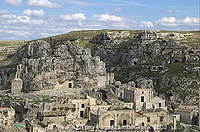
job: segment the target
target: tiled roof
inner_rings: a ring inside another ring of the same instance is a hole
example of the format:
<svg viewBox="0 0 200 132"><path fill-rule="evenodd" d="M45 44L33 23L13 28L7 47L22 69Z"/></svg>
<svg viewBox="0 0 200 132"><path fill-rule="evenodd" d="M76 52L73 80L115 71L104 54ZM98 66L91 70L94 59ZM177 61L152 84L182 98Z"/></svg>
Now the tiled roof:
<svg viewBox="0 0 200 132"><path fill-rule="evenodd" d="M194 110L190 108L177 108L176 111L181 112L192 112Z"/></svg>
<svg viewBox="0 0 200 132"><path fill-rule="evenodd" d="M135 115L135 117L146 117L146 116L140 113L136 112Z"/></svg>

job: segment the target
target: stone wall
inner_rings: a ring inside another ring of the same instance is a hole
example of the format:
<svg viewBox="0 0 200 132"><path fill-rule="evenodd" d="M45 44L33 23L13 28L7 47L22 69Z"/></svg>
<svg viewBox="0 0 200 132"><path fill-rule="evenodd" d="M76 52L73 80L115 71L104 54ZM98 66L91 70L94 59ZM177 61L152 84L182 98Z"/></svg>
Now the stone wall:
<svg viewBox="0 0 200 132"><path fill-rule="evenodd" d="M0 107L0 127L4 127L3 128L7 126L10 126L14 121L15 111L12 109L5 107Z"/></svg>

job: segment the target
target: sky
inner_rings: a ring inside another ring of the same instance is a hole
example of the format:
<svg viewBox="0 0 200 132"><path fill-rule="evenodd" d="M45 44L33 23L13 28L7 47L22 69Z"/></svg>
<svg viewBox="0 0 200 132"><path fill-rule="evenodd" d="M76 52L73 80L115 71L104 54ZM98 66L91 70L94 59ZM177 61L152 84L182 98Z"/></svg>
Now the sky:
<svg viewBox="0 0 200 132"><path fill-rule="evenodd" d="M114 29L135 30L175 30L179 31L185 30L189 31L194 30L200 30L200 0L0 0L0 40L29 40L47 37L60 34L66 33L71 31L80 30Z"/></svg>

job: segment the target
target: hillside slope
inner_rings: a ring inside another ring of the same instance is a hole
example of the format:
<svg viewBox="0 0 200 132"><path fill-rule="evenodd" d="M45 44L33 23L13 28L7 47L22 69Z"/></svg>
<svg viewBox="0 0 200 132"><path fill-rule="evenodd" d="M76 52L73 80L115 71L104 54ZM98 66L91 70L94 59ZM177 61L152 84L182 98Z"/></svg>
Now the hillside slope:
<svg viewBox="0 0 200 132"><path fill-rule="evenodd" d="M94 30L92 31L76 31L61 35L51 37L51 41L53 43L70 41L70 43L86 48L90 48L93 56L99 56L106 63L106 67L107 71L115 73L115 79L124 82L133 81L139 78L143 78L152 79L154 82L155 88L158 93L163 95L167 97L173 97L177 101L191 103L197 103L197 93L199 85L200 71L200 61L199 63L200 55L200 32L198 31L185 32L167 31L133 31L111 30ZM43 40L50 41L50 38L43 38Z"/></svg>

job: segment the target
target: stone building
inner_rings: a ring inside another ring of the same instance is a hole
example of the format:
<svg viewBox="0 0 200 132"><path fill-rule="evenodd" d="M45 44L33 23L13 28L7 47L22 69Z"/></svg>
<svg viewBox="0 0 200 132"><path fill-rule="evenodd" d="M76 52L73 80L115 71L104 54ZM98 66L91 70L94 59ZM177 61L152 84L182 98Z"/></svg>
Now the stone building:
<svg viewBox="0 0 200 132"><path fill-rule="evenodd" d="M114 110L116 111L110 111L106 112L99 117L99 126L102 127L110 127L125 126L129 125L130 126L134 124L134 112L131 110L118 110L120 111Z"/></svg>
<svg viewBox="0 0 200 132"><path fill-rule="evenodd" d="M143 109L144 106L146 102L151 102L152 96L153 98L153 93L152 89L147 89L143 88L145 89L136 88L134 91L134 99L135 107L136 111ZM126 97L126 92L125 95Z"/></svg>
<svg viewBox="0 0 200 132"><path fill-rule="evenodd" d="M13 109L5 107L0 107L0 127L1 127L5 128L3 127L10 126L13 122L14 124L15 112Z"/></svg>
<svg viewBox="0 0 200 132"><path fill-rule="evenodd" d="M135 126L141 126L145 127L150 126L154 128L155 129L162 126L166 126L169 125L170 121L169 115L167 111L161 109L157 109L153 111L145 111L135 112L132 110L114 110L108 111L99 116L99 126L102 127L110 127Z"/></svg>
<svg viewBox="0 0 200 132"><path fill-rule="evenodd" d="M77 118L88 118L89 116L89 106L90 104L89 99L73 99L72 98L71 103L75 105L77 116L78 114Z"/></svg>
<svg viewBox="0 0 200 132"><path fill-rule="evenodd" d="M147 117L147 125L149 125L153 127L160 126L167 126L170 122L169 112L160 108L152 110L146 110L140 111L141 113Z"/></svg>
<svg viewBox="0 0 200 132"><path fill-rule="evenodd" d="M154 91L153 89L147 88L143 88L127 87L120 87L118 93L119 96L117 96L123 100L123 101L128 102L133 102L135 105L136 112L137 111L144 109L156 109L158 108L167 109L165 102L165 100L159 97L155 96Z"/></svg>
<svg viewBox="0 0 200 132"><path fill-rule="evenodd" d="M20 77L21 71L22 71L22 67L23 66L19 65L18 64L16 74L14 79L12 80L11 87L11 93L14 94L20 94L23 86L23 81Z"/></svg>
<svg viewBox="0 0 200 132"><path fill-rule="evenodd" d="M106 85L110 85L114 83L114 73L107 73L106 78Z"/></svg>
<svg viewBox="0 0 200 132"><path fill-rule="evenodd" d="M66 125L65 123L72 124L76 124L76 126L81 126L86 125L86 124L90 118L90 106L95 106L96 104L96 99L92 98L88 96L87 98L73 99L67 99L62 103L54 103L44 104L44 109L41 109L40 111L41 115L43 115L45 124L50 123L57 127L62 124L64 123L65 125L63 126L67 126Z"/></svg>
<svg viewBox="0 0 200 132"><path fill-rule="evenodd" d="M199 108L197 106L193 105L183 105L179 106L176 110L175 108L175 113L180 115L180 121L187 124L198 125L199 115Z"/></svg>
<svg viewBox="0 0 200 132"><path fill-rule="evenodd" d="M161 108L167 110L166 101L160 97L156 96L152 98L150 102L148 102L145 104L146 106L145 105L146 109L152 109L150 108L156 109Z"/></svg>

